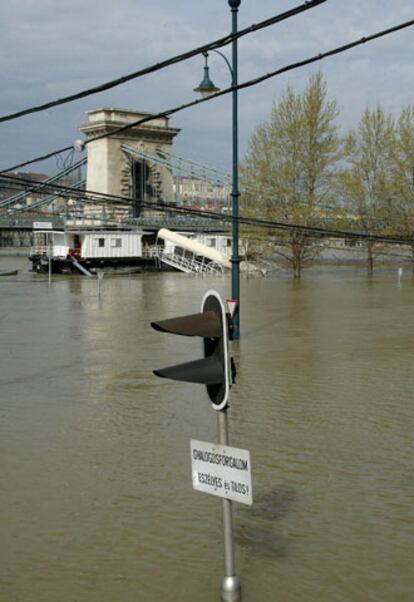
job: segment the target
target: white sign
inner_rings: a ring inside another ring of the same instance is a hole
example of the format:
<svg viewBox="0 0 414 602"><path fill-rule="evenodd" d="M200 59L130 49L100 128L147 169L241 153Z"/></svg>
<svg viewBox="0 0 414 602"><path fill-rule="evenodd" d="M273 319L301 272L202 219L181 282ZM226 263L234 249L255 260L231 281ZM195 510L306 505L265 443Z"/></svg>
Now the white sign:
<svg viewBox="0 0 414 602"><path fill-rule="evenodd" d="M43 230L49 229L53 229L53 223L51 222L33 222L33 229L41 229L39 230L45 229Z"/></svg>
<svg viewBox="0 0 414 602"><path fill-rule="evenodd" d="M231 319L233 319L236 313L238 305L238 301L236 300L232 300L228 299L226 301L230 315Z"/></svg>
<svg viewBox="0 0 414 602"><path fill-rule="evenodd" d="M253 504L252 492L250 452L246 450L195 440L190 440L191 452L193 489L249 505Z"/></svg>

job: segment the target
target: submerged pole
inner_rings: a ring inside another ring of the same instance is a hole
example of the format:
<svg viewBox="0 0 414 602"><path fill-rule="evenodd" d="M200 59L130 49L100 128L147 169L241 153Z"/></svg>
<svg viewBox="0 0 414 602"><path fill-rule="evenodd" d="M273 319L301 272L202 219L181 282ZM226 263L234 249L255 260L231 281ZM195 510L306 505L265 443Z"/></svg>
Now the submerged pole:
<svg viewBox="0 0 414 602"><path fill-rule="evenodd" d="M102 295L101 294L101 284L103 280L104 274L104 272L100 270L97 271L98 287L98 296Z"/></svg>
<svg viewBox="0 0 414 602"><path fill-rule="evenodd" d="M49 243L48 262L48 283L49 287L51 286L52 278L52 250L53 248L51 244Z"/></svg>
<svg viewBox="0 0 414 602"><path fill-rule="evenodd" d="M238 135L238 93L237 89L238 81L238 41L236 36L232 42L232 85L233 89L232 94L232 189L231 193L232 203L232 255L231 259L232 299L238 302L236 314L233 319L233 340L238 340L240 337L240 267L239 244L239 198L240 194L239 189ZM236 34L238 29L238 22L237 15L241 0L228 0L232 15L232 34Z"/></svg>
<svg viewBox="0 0 414 602"><path fill-rule="evenodd" d="M224 602L237 602L241 596L241 585L239 577L236 574L233 541L232 508L232 501L227 499L223 498L222 502L223 508L223 522L224 544L224 577L222 581L221 592L221 597ZM218 430L219 445L229 445L227 408L217 412Z"/></svg>

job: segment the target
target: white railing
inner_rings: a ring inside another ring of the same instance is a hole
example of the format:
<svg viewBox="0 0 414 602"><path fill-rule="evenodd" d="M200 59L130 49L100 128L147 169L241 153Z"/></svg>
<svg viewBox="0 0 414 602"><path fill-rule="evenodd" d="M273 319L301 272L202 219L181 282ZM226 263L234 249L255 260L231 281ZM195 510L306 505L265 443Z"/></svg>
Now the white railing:
<svg viewBox="0 0 414 602"><path fill-rule="evenodd" d="M30 248L29 256L42 255L48 257L50 255L53 257L66 257L69 251L69 248L63 245L35 245Z"/></svg>
<svg viewBox="0 0 414 602"><path fill-rule="evenodd" d="M52 252L53 254L53 249L48 245L35 245L31 247L30 252L30 256L37 255L44 255L48 256Z"/></svg>
<svg viewBox="0 0 414 602"><path fill-rule="evenodd" d="M212 273L219 274L223 273L224 269L220 264L211 261L204 258L200 259L194 255L190 257L169 252L167 252L161 247L155 246L145 248L144 253L147 257L156 258L168 265L186 273Z"/></svg>

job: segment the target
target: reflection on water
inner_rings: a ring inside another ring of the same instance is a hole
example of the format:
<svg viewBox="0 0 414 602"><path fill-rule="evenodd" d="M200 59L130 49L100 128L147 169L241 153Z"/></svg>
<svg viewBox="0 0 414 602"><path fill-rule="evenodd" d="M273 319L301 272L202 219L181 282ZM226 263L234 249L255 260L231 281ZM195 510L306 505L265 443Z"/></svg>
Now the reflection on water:
<svg viewBox="0 0 414 602"><path fill-rule="evenodd" d="M222 572L221 504L217 499L191 490L189 439L216 440L216 417L199 387L155 379L151 369L200 355L200 341L158 335L149 326L149 321L197 311L204 292L211 287L228 296L226 279L199 279L177 274L154 274L104 278L100 297L96 281L79 277L55 277L49 289L46 277L28 273L25 266L17 276L0 280L0 379L0 600L29 602L198 601L217 601ZM235 506L236 559L245 601L281 599L285 602L411 602L413 596L412 555L414 536L412 525L413 471L413 281L388 271L367 280L364 275L346 271L325 273L310 272L298 286L287 279L242 281L242 337L233 350L238 368L238 381L232 392L230 423L232 444L252 451L254 507ZM0 267L11 263L0 257Z"/></svg>
<svg viewBox="0 0 414 602"><path fill-rule="evenodd" d="M279 531L278 521L280 521L293 509L296 497L296 492L294 488L285 484L280 484L280 486L270 490L255 499L253 508L240 512L239 519L235 526L235 543L246 550L246 555L257 557L267 557L277 559L284 558L287 554L288 541Z"/></svg>

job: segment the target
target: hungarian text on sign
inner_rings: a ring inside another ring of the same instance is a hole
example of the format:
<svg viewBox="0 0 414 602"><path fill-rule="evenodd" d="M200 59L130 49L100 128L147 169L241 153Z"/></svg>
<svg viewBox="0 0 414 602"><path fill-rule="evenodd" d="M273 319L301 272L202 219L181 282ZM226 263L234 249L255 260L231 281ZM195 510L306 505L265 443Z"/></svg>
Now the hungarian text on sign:
<svg viewBox="0 0 414 602"><path fill-rule="evenodd" d="M237 448L195 440L191 440L190 444L191 448L192 476L193 489L249 505L253 504L251 477L250 451Z"/></svg>

